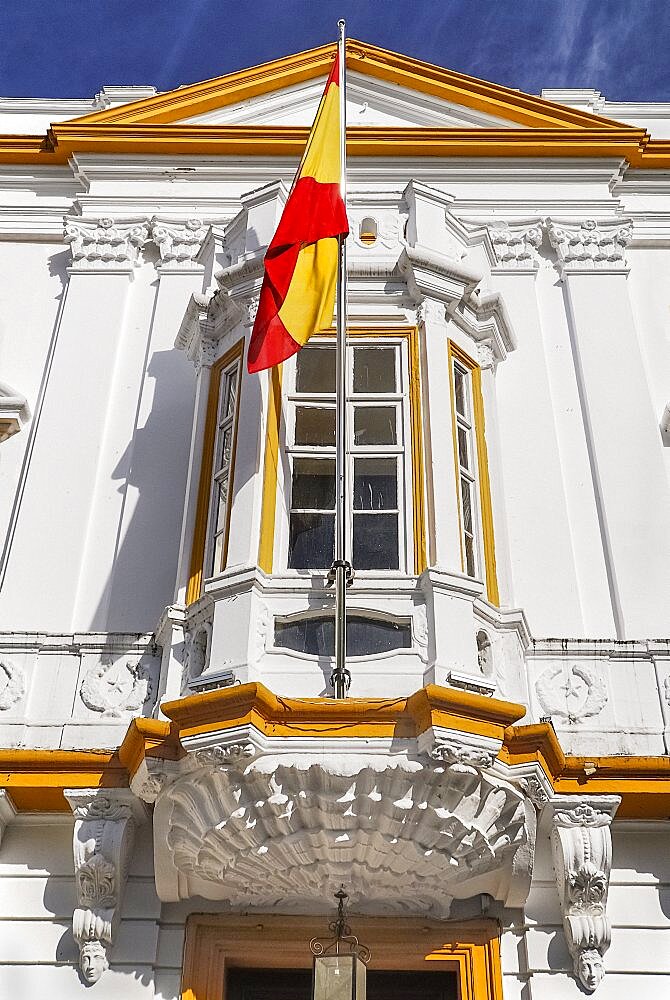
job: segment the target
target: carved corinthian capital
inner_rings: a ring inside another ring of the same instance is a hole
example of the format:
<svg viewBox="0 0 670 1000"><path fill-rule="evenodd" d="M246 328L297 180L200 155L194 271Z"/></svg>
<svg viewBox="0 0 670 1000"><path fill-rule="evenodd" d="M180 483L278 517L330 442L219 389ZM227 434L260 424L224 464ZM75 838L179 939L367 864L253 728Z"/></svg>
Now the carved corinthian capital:
<svg viewBox="0 0 670 1000"><path fill-rule="evenodd" d="M128 789L71 789L64 792L75 817L73 840L73 849L77 902L73 917L73 935L80 948L80 966L83 978L89 984L96 982L108 967L107 950L112 943L120 915L121 901L132 851L136 823L145 819L144 807Z"/></svg>
<svg viewBox="0 0 670 1000"><path fill-rule="evenodd" d="M575 976L588 992L594 992L605 974L603 957L610 944L611 927L606 908L612 857L610 823L621 799L617 796L579 797L575 796L556 796L551 801L553 815L551 836L553 859L567 945L573 960Z"/></svg>
<svg viewBox="0 0 670 1000"><path fill-rule="evenodd" d="M627 220L568 222L557 220L548 220L547 227L550 242L556 251L560 269L564 272L580 270L626 270L628 266L624 251L632 236L632 224Z"/></svg>
<svg viewBox="0 0 670 1000"><path fill-rule="evenodd" d="M81 270L100 271L130 270L139 263L139 251L148 238L148 226L145 219L134 219L121 222L105 217L96 220L76 218L67 215L64 219L64 241L70 245L73 267Z"/></svg>
<svg viewBox="0 0 670 1000"><path fill-rule="evenodd" d="M529 223L505 224L489 227L489 233L495 252L499 267L511 270L536 271L539 265L538 249L542 242L543 234L540 219Z"/></svg>
<svg viewBox="0 0 670 1000"><path fill-rule="evenodd" d="M193 218L185 220L171 217L167 218L154 217L151 224L151 235L159 250L161 259L161 267L163 271L188 269L197 270L199 266L196 259L207 234L209 227L199 219Z"/></svg>

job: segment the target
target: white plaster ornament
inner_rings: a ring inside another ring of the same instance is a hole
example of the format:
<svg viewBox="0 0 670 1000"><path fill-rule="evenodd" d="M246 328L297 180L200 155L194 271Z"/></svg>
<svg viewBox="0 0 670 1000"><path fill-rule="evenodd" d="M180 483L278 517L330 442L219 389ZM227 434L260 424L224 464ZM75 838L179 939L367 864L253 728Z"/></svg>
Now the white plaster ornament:
<svg viewBox="0 0 670 1000"><path fill-rule="evenodd" d="M0 711L7 711L16 705L25 694L26 686L25 674L23 668L7 658L2 658L0 662Z"/></svg>
<svg viewBox="0 0 670 1000"><path fill-rule="evenodd" d="M153 686L147 669L140 664L130 661L120 660L115 662L96 665L90 668L81 685L80 695L84 703L90 710L102 713L102 718L119 718L130 712L140 711L153 694Z"/></svg>

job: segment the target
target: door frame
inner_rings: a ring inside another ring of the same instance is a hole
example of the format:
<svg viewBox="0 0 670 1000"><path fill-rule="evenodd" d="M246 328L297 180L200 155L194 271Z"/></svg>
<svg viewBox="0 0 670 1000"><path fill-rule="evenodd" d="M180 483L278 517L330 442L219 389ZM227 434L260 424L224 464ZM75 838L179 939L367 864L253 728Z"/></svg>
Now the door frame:
<svg viewBox="0 0 670 1000"><path fill-rule="evenodd" d="M314 935L326 931L330 915L307 916L190 914L186 923L181 1000L225 1000L225 965L243 968L311 968L312 964L309 942ZM353 914L350 920L357 935L372 951L371 968L391 970L426 971L426 962L443 962L446 970L457 972L460 1000L502 1000L502 979L500 959L500 927L494 920L446 922L416 918L366 917Z"/></svg>

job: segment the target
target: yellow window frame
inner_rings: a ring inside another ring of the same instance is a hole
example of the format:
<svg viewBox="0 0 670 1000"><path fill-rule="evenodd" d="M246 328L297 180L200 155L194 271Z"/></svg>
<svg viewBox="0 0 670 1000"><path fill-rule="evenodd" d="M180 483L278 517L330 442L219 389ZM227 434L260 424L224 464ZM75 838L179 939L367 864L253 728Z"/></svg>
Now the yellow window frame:
<svg viewBox="0 0 670 1000"><path fill-rule="evenodd" d="M463 350L453 341L449 339L447 344L449 364L450 392L455 473L455 485L457 496L459 523L459 535L461 551L461 569L465 573L465 554L463 550L463 540L462 505L459 486L459 467L453 362L458 361L470 372L471 378L473 417L477 456L477 466L485 584L488 601L494 605L499 606L499 593L497 577L494 530L486 438L484 404L481 385L481 367Z"/></svg>
<svg viewBox="0 0 670 1000"><path fill-rule="evenodd" d="M191 604L201 596L204 573L204 563L212 492L211 485L217 429L217 423L222 376L225 369L237 360L241 361L244 351L244 338L235 344L212 366L207 400L201 464L189 574L185 603ZM229 484L229 498L233 494L240 400L242 392L243 374L241 370L237 392ZM224 566L227 558L232 503L229 502L226 517L225 537L222 559Z"/></svg>

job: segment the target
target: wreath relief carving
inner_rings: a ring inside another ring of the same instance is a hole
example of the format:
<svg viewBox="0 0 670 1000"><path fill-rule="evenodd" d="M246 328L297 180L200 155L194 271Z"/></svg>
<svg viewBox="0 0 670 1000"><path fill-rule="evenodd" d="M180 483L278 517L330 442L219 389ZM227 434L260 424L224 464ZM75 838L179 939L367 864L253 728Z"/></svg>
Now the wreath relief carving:
<svg viewBox="0 0 670 1000"><path fill-rule="evenodd" d="M83 702L90 710L102 713L103 718L118 718L127 713L140 710L153 694L153 686L147 668L140 663L122 660L105 664L99 664L90 668L81 685L80 694Z"/></svg>
<svg viewBox="0 0 670 1000"><path fill-rule="evenodd" d="M574 664L564 673L564 664L558 663L545 670L536 682L536 694L545 714L564 720L569 724L574 724L599 714L608 702L608 695L604 679L590 666L583 664Z"/></svg>

